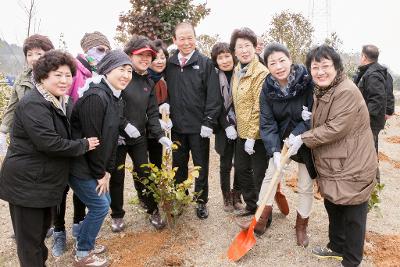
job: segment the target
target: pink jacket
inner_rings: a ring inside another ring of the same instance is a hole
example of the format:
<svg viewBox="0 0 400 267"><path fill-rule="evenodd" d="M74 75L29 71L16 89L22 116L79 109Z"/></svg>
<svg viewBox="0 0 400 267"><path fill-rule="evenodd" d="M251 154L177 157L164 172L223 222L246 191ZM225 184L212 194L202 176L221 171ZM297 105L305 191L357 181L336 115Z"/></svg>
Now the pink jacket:
<svg viewBox="0 0 400 267"><path fill-rule="evenodd" d="M86 79L91 78L92 76L92 72L85 67L77 58L75 61L77 68L75 76L74 76L72 85L69 93L70 97L72 97L74 104L78 99L78 89L84 86L85 84ZM81 57L81 55L78 56Z"/></svg>

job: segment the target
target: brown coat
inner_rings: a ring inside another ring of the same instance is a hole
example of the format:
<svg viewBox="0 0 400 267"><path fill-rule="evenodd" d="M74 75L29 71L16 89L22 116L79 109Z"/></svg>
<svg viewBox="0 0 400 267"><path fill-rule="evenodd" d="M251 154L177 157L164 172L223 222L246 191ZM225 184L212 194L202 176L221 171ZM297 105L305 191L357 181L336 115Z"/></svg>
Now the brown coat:
<svg viewBox="0 0 400 267"><path fill-rule="evenodd" d="M319 99L314 96L314 103L312 111L312 129L302 134L302 139L305 144L312 149L313 156L318 174L318 183L322 196L331 202L341 205L356 205L364 202L368 200L375 184L375 180L377 169L377 157L373 142L373 138L370 126L369 115L365 102L359 90L351 80L346 79L331 89Z"/></svg>

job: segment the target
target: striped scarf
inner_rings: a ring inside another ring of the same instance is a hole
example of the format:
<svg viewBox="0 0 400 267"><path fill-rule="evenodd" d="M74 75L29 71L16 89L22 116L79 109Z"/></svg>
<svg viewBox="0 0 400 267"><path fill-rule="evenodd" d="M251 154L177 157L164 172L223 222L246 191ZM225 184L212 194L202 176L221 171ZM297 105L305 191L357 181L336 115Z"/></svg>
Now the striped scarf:
<svg viewBox="0 0 400 267"><path fill-rule="evenodd" d="M66 115L66 103L68 100L68 96L60 96L59 99L52 94L41 86L37 84L37 89L39 92L45 99L46 100L52 103L56 108L60 110Z"/></svg>

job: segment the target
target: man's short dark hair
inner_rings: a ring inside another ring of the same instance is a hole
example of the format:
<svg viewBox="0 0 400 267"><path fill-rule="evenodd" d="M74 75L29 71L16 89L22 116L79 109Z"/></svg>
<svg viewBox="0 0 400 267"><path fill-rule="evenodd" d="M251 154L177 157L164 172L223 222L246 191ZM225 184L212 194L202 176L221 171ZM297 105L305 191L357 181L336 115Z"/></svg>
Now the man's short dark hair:
<svg viewBox="0 0 400 267"><path fill-rule="evenodd" d="M225 42L217 42L212 48L211 54L211 58L215 66L215 67L219 68L218 66L217 59L218 55L222 53L229 53L233 56L232 57L235 65L235 57L229 47L229 44Z"/></svg>
<svg viewBox="0 0 400 267"><path fill-rule="evenodd" d="M364 45L362 48L362 54L364 54L369 60L373 62L377 62L378 60L379 54L379 50L377 46L373 45Z"/></svg>
<svg viewBox="0 0 400 267"><path fill-rule="evenodd" d="M266 66L268 63L268 58L272 53L277 52L281 52L285 54L288 58L292 58L290 57L290 53L286 46L285 46L282 44L275 42L270 44L269 44L265 47L264 52L263 58Z"/></svg>
<svg viewBox="0 0 400 267"><path fill-rule="evenodd" d="M53 44L47 36L40 35L38 34L34 34L25 39L23 46L23 52L26 58L28 50L30 50L36 48L41 49L45 52L55 48L54 47Z"/></svg>
<svg viewBox="0 0 400 267"><path fill-rule="evenodd" d="M173 37L176 38L176 31L180 28L186 27L190 27L193 31L195 37L196 35L195 29L193 25L189 22L182 22L180 23L179 23L175 26L173 34Z"/></svg>
<svg viewBox="0 0 400 267"><path fill-rule="evenodd" d="M75 60L69 53L59 50L51 50L46 52L43 56L39 58L33 66L33 71L34 79L36 83L41 83L41 81L48 78L51 71L56 71L59 67L64 66L69 66L72 76L75 76L76 70Z"/></svg>
<svg viewBox="0 0 400 267"><path fill-rule="evenodd" d="M250 28L244 27L245 28L235 29L233 32L231 36L230 45L230 50L233 52L235 49L236 42L238 38L240 38L248 40L252 43L254 48L257 46L257 36Z"/></svg>
<svg viewBox="0 0 400 267"><path fill-rule="evenodd" d="M343 72L344 68L343 69L343 64L340 56L335 50L335 49L330 46L326 45L321 45L313 48L309 51L306 57L306 66L310 74L311 72L311 65L312 61L316 61L319 62L323 59L325 59L332 60L335 69L338 73L338 74Z"/></svg>

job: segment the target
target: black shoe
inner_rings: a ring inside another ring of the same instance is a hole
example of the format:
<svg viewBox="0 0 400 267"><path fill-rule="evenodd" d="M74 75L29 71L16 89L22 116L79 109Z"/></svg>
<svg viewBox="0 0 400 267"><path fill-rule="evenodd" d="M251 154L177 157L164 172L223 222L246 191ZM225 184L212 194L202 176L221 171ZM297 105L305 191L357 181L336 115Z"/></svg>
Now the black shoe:
<svg viewBox="0 0 400 267"><path fill-rule="evenodd" d="M160 214L158 210L156 210L150 215L149 219L150 223L158 230L159 230L163 229L166 225L166 224L163 219L162 219Z"/></svg>
<svg viewBox="0 0 400 267"><path fill-rule="evenodd" d="M148 206L147 205L143 199L139 198L139 204L142 209L147 210L148 210Z"/></svg>
<svg viewBox="0 0 400 267"><path fill-rule="evenodd" d="M209 212L208 214L208 210L206 204L207 203L200 202L197 204L196 213L199 219L204 219L208 218Z"/></svg>
<svg viewBox="0 0 400 267"><path fill-rule="evenodd" d="M319 246L312 249L312 254L317 257L320 258L332 258L337 260L341 260L343 259L343 255L340 253L334 251L326 247L319 247Z"/></svg>

